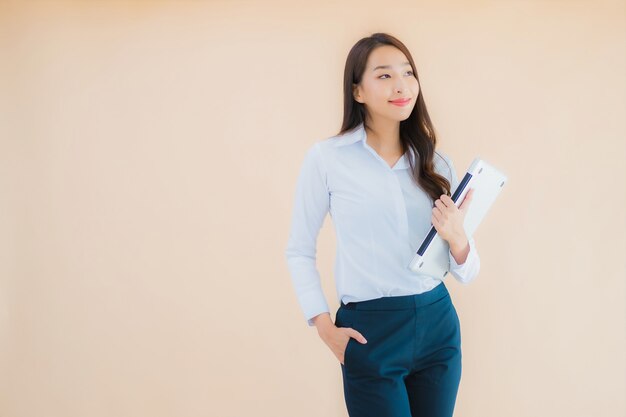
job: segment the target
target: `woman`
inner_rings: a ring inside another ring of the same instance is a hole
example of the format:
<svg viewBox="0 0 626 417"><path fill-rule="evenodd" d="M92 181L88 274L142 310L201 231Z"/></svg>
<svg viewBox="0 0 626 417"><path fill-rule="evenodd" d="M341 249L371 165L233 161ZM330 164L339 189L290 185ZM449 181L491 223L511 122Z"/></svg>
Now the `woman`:
<svg viewBox="0 0 626 417"><path fill-rule="evenodd" d="M413 59L405 46L392 35L377 33L358 41L348 55L344 75L344 115L342 128L337 135L317 142L307 151L298 180L286 257L298 300L309 326L316 326L320 336L340 362L343 376L344 398L351 417L452 417L461 375L461 341L459 320L446 286L441 280L415 273L407 267L413 254L432 225L450 246L450 272L459 282L467 284L477 276L481 264L473 239L465 234L463 220L472 198L472 189L457 209L450 196L459 183L454 167L447 155L435 151L437 139L425 105ZM333 324L316 267L316 244L318 234L327 213L331 215L337 237L337 253L334 273L340 305Z"/></svg>

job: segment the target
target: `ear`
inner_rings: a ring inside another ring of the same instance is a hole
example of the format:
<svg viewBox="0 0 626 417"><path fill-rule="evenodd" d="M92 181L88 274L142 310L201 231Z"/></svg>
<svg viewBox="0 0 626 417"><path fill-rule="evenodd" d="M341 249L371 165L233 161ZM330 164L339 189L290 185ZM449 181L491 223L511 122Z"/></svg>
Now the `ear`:
<svg viewBox="0 0 626 417"><path fill-rule="evenodd" d="M360 103L364 103L363 102L360 95L360 86L356 84L353 83L353 96L356 101Z"/></svg>

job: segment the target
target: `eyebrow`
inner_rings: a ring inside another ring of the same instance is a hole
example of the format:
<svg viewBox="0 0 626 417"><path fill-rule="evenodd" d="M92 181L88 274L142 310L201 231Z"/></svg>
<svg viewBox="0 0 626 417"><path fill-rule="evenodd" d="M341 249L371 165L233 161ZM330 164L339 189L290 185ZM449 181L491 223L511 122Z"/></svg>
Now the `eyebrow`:
<svg viewBox="0 0 626 417"><path fill-rule="evenodd" d="M376 71L378 69L387 69L393 67L390 65L381 65L376 67L371 71ZM403 66L410 65L410 64L408 61L401 64Z"/></svg>

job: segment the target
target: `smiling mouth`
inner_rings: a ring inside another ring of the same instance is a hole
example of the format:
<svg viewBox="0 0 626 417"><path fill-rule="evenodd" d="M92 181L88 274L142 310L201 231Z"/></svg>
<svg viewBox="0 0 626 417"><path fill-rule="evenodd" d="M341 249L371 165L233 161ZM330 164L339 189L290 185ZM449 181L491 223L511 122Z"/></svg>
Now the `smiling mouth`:
<svg viewBox="0 0 626 417"><path fill-rule="evenodd" d="M391 101L388 101L392 104L400 106L403 106L409 103L412 100L409 98L405 99L403 99Z"/></svg>

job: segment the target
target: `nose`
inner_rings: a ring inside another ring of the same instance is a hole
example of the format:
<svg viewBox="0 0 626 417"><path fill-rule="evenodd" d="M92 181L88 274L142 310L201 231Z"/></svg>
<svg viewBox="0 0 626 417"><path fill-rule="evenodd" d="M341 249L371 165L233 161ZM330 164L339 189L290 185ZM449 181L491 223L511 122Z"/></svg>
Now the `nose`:
<svg viewBox="0 0 626 417"><path fill-rule="evenodd" d="M402 80L395 86L395 90L398 94L402 94L402 92L407 90L406 82ZM419 85L418 83L418 87L419 89Z"/></svg>
<svg viewBox="0 0 626 417"><path fill-rule="evenodd" d="M405 81L403 80L399 80L395 87L395 89L397 92L398 93L402 93L406 88Z"/></svg>

